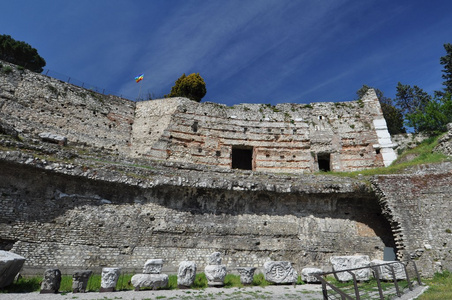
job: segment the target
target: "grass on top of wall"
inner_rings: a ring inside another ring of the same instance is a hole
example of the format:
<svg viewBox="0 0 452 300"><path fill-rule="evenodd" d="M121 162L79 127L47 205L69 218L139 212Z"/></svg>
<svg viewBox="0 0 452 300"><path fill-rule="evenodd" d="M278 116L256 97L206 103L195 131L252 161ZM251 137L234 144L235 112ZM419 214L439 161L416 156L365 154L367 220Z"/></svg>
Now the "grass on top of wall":
<svg viewBox="0 0 452 300"><path fill-rule="evenodd" d="M449 157L441 153L433 152L434 147L438 144L438 140L442 135L429 138L420 143L419 145L412 149L407 150L400 154L396 160L390 166L351 172L320 172L316 174L324 174L345 177L371 176L376 175L393 174L402 173L406 168L418 165L427 164L439 163L452 160ZM412 159L406 159L410 157L415 157Z"/></svg>

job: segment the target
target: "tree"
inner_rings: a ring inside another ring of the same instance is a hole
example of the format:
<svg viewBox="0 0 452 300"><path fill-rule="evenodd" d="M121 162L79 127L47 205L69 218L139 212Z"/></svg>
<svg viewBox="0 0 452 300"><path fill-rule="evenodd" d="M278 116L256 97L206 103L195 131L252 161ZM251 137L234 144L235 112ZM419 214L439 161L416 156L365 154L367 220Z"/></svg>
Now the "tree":
<svg viewBox="0 0 452 300"><path fill-rule="evenodd" d="M39 55L36 49L32 47L28 44L24 42L14 40L11 36L7 35L0 35L0 59L23 67L32 71L39 73L43 71L43 68L46 64L45 60Z"/></svg>
<svg viewBox="0 0 452 300"><path fill-rule="evenodd" d="M442 96L437 96L429 102L426 105L422 110L418 109L414 112L406 115L407 123L408 126L413 127L415 132L425 132L429 134L436 135L443 132L447 131L447 124L452 122L452 102L450 93L447 93Z"/></svg>
<svg viewBox="0 0 452 300"><path fill-rule="evenodd" d="M403 115L411 114L415 112L422 112L425 108L428 103L432 100L431 96L416 85L412 87L409 85L405 85L398 82L396 89L396 97L395 101L397 105L402 111Z"/></svg>
<svg viewBox="0 0 452 300"><path fill-rule="evenodd" d="M171 90L171 92L167 95L165 95L166 98L171 97L185 97L197 102L200 102L203 97L205 96L206 92L206 85L202 77L198 73L194 73L187 76L186 77L185 72L175 83Z"/></svg>
<svg viewBox="0 0 452 300"><path fill-rule="evenodd" d="M446 55L441 57L440 60L440 64L444 65L444 69L441 71L445 74L442 74L442 78L446 80L442 83L445 87L444 89L445 93L447 93L452 94L452 44L448 43L443 45L445 49L447 54Z"/></svg>
<svg viewBox="0 0 452 300"><path fill-rule="evenodd" d="M402 133L406 133L404 126L404 119L401 110L394 106L391 98L385 97L382 91L378 89L374 89L379 100L382 109L383 115L387 123L388 131L391 135ZM368 89L373 88L366 85L364 85L356 92L359 100L367 93Z"/></svg>

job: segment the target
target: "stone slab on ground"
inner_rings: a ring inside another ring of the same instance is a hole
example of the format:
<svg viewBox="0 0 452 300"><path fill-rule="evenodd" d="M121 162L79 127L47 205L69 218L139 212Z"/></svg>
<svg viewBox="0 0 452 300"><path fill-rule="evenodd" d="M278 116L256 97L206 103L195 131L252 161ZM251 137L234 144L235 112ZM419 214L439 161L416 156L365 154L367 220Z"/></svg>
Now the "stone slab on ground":
<svg viewBox="0 0 452 300"><path fill-rule="evenodd" d="M0 250L0 288L5 287L13 283L15 277L21 269L26 259L20 255L7 251Z"/></svg>
<svg viewBox="0 0 452 300"><path fill-rule="evenodd" d="M369 256L365 255L358 255L354 256L332 256L330 259L333 269L333 271L339 271L356 268L366 267L370 266L370 260ZM366 281L370 279L371 271L369 267L364 269L352 271L358 281ZM345 282L353 280L353 276L347 272L340 272L335 274L335 276L338 281Z"/></svg>
<svg viewBox="0 0 452 300"><path fill-rule="evenodd" d="M404 267L401 262L393 261L372 260L371 262L371 266L373 266L378 269L379 279L382 280L388 281L390 280L394 280L390 266L392 266L394 270L395 276L397 280L406 280L406 275ZM390 265L381 265L383 264L387 264L389 263L393 263ZM374 271L374 276L376 276L375 272Z"/></svg>

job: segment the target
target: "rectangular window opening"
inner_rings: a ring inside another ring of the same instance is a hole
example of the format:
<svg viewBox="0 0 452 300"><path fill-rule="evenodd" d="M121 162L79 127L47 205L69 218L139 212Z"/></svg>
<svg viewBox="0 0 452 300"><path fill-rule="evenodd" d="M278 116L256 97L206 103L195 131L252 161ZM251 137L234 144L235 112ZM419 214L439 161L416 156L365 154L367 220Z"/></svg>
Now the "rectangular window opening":
<svg viewBox="0 0 452 300"><path fill-rule="evenodd" d="M233 146L232 149L232 169L252 170L253 168L253 149L252 147L238 146Z"/></svg>
<svg viewBox="0 0 452 300"><path fill-rule="evenodd" d="M317 156L319 171L327 172L331 170L330 163L330 154L328 153L318 153Z"/></svg>

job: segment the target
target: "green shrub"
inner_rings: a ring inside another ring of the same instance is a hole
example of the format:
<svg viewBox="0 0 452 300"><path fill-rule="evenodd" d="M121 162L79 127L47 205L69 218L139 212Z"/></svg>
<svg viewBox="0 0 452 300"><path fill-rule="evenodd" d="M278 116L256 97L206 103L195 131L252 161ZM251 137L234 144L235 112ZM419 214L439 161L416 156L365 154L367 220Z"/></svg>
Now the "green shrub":
<svg viewBox="0 0 452 300"><path fill-rule="evenodd" d="M224 281L225 287L243 287L243 285L240 280L240 276L235 275L231 274L227 274Z"/></svg>
<svg viewBox="0 0 452 300"><path fill-rule="evenodd" d="M206 288L207 286L207 279L204 273L198 273L196 275L194 283L192 287L197 289Z"/></svg>
<svg viewBox="0 0 452 300"><path fill-rule="evenodd" d="M8 74L12 72L12 68L9 66L4 66L3 65L2 70L5 74Z"/></svg>

